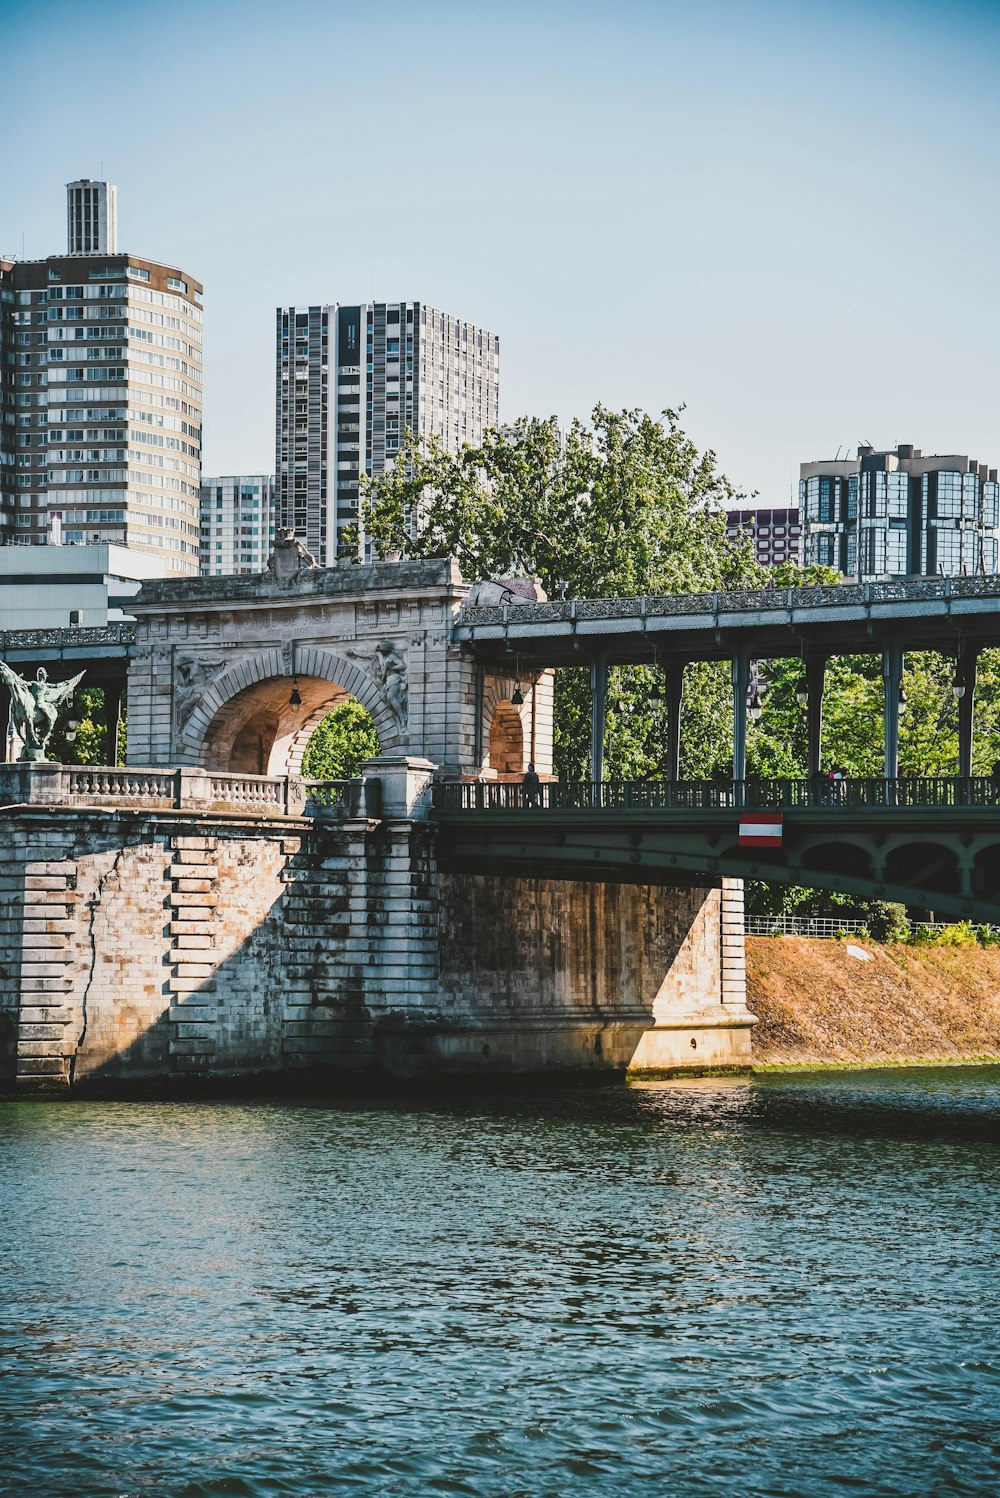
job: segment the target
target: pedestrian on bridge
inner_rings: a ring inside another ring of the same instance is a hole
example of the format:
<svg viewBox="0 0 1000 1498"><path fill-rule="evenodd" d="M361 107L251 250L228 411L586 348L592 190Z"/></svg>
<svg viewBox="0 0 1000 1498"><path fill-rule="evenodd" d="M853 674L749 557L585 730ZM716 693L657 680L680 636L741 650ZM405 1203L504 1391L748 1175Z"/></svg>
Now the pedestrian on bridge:
<svg viewBox="0 0 1000 1498"><path fill-rule="evenodd" d="M522 780L523 803L525 807L534 807L539 803L541 783L533 763L529 762L527 769Z"/></svg>

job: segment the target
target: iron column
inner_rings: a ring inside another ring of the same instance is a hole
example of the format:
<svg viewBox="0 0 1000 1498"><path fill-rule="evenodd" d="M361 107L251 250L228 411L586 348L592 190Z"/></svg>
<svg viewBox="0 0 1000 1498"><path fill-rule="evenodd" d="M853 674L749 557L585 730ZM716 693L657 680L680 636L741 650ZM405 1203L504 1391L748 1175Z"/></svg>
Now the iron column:
<svg viewBox="0 0 1000 1498"><path fill-rule="evenodd" d="M733 781L743 781L746 776L746 760L748 697L750 670L750 654L748 648L742 648L733 656L732 669L734 724L733 751Z"/></svg>
<svg viewBox="0 0 1000 1498"><path fill-rule="evenodd" d="M958 776L966 778L972 777L975 700L979 646L967 643L959 648L956 665L956 679L964 681L965 691L958 701Z"/></svg>
<svg viewBox="0 0 1000 1498"><path fill-rule="evenodd" d="M605 656L601 655L591 659L591 704L592 722L591 751L591 779L596 783L604 780L604 745L606 722L607 676L607 662Z"/></svg>
<svg viewBox="0 0 1000 1498"><path fill-rule="evenodd" d="M823 698L827 657L821 656L807 656L804 671L808 693L807 706L808 766L807 772L810 777L816 776L822 768L822 744Z"/></svg>
<svg viewBox="0 0 1000 1498"><path fill-rule="evenodd" d="M883 651L884 719L884 778L893 779L898 778L898 743L899 697L903 667L903 650L899 644L888 644Z"/></svg>
<svg viewBox="0 0 1000 1498"><path fill-rule="evenodd" d="M666 669L667 742L666 749L666 778L671 781L679 780L681 710L685 664L681 661L672 661Z"/></svg>

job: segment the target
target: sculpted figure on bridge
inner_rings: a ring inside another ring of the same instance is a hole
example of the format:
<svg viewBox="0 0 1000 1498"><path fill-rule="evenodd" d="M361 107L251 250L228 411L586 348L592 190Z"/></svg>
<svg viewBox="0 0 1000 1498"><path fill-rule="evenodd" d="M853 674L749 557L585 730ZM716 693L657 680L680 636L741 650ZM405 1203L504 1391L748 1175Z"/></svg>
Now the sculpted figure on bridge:
<svg viewBox="0 0 1000 1498"><path fill-rule="evenodd" d="M85 673L81 673L62 683L49 682L45 668L39 666L34 681L27 681L0 661L0 676L9 689L15 727L23 742L20 761L47 761L46 750L57 720L60 708L69 700Z"/></svg>
<svg viewBox="0 0 1000 1498"><path fill-rule="evenodd" d="M407 722L408 702L407 663L399 649L389 640L380 640L377 645L372 656L368 657L366 653L350 648L344 653L366 663L401 726Z"/></svg>
<svg viewBox="0 0 1000 1498"><path fill-rule="evenodd" d="M319 565L303 543L297 539L294 530L287 529L279 533L265 569L265 575L282 586L289 586L298 580L301 573L317 569Z"/></svg>
<svg viewBox="0 0 1000 1498"><path fill-rule="evenodd" d="M547 601L547 596L538 579L509 574L498 579L484 580L472 584L465 602L468 607L498 607L506 605L516 606L530 603Z"/></svg>
<svg viewBox="0 0 1000 1498"><path fill-rule="evenodd" d="M224 664L221 660L205 661L194 659L180 660L177 665L177 684L174 691L174 699L178 726L183 728L209 683L222 669Z"/></svg>

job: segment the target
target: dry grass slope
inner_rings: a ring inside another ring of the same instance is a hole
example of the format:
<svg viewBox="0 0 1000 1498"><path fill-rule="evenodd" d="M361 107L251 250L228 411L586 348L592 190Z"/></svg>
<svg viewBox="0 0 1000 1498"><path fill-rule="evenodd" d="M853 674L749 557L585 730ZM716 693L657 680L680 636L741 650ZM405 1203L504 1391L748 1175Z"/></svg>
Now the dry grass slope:
<svg viewBox="0 0 1000 1498"><path fill-rule="evenodd" d="M747 938L748 1004L760 1019L753 1033L754 1059L760 1063L837 1063L1000 1058L1000 948L880 946L864 944L873 960L865 963L847 954L847 943L804 938Z"/></svg>

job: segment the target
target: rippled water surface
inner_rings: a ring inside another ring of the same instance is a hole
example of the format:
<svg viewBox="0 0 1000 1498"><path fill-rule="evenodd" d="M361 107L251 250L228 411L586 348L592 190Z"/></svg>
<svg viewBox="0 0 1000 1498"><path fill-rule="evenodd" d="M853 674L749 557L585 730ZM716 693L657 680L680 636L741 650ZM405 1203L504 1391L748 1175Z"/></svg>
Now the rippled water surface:
<svg viewBox="0 0 1000 1498"><path fill-rule="evenodd" d="M653 1495L998 1494L1000 1490L1000 1071L961 1069L434 1097L404 1102L12 1103L0 1105L0 1252L2 1256L0 1492L49 1498L296 1494Z"/></svg>

